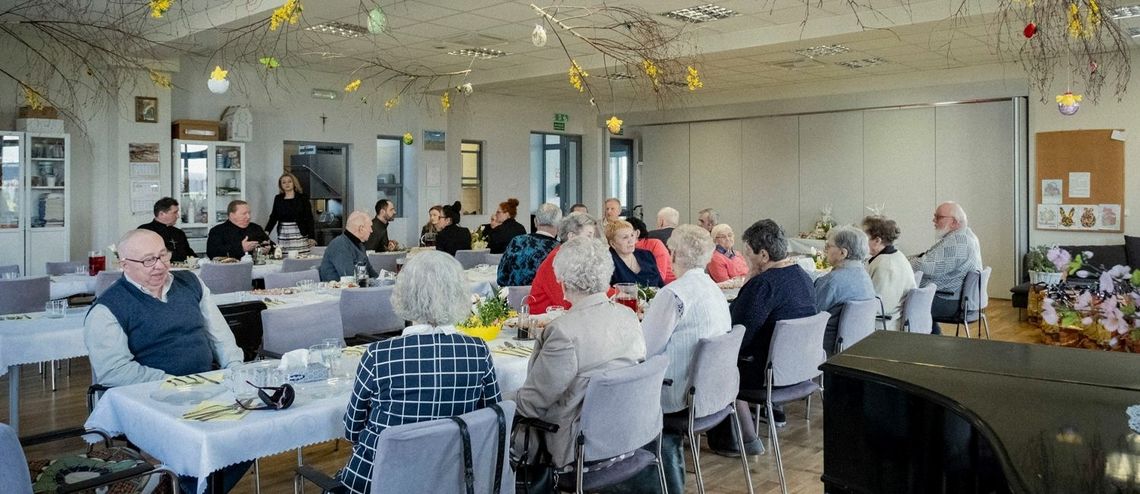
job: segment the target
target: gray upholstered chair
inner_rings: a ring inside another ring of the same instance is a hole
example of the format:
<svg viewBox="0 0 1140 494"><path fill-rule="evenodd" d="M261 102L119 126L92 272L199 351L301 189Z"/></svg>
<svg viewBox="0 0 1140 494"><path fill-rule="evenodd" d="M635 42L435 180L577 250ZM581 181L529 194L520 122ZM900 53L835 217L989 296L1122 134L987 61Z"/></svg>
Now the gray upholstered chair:
<svg viewBox="0 0 1140 494"><path fill-rule="evenodd" d="M910 289L904 294L904 300L902 304L900 317L902 317L908 332L927 334L931 334L933 323L931 312L931 306L938 286L930 282L926 287Z"/></svg>
<svg viewBox="0 0 1140 494"><path fill-rule="evenodd" d="M745 450L739 417L736 412L735 402L739 389L739 374L736 363L745 330L743 325L734 325L731 332L699 340L695 348L691 363L692 375L687 391L688 416L682 420L675 414L664 417L664 428L678 431L687 435L692 454L698 493L704 494L705 490L700 463L700 434L711 429L728 417L735 431L739 451ZM740 455L741 464L745 475L749 493L754 492L746 455ZM672 386L684 386L687 384L674 382Z"/></svg>
<svg viewBox="0 0 1140 494"><path fill-rule="evenodd" d="M20 274L20 267L16 263L11 265L4 265L0 266L0 277L5 274L9 273L13 273L18 277Z"/></svg>
<svg viewBox="0 0 1140 494"><path fill-rule="evenodd" d="M323 257L323 255L327 247L325 246L312 246L309 252L311 256L319 257Z"/></svg>
<svg viewBox="0 0 1140 494"><path fill-rule="evenodd" d="M122 271L101 271L96 276L95 298L97 298L112 285L124 276Z"/></svg>
<svg viewBox="0 0 1140 494"><path fill-rule="evenodd" d="M665 490L664 470L660 460L660 439L663 423L660 403L661 387L669 358L659 354L640 364L608 371L592 376L587 386L582 405L575 451L575 473L558 476L557 488L563 492L591 492L626 481L651 464L656 464L662 489ZM604 469L584 472L586 463L612 459L610 466ZM640 448L652 442L657 444L656 453ZM627 455L624 459L615 459Z"/></svg>
<svg viewBox="0 0 1140 494"><path fill-rule="evenodd" d="M765 388L761 390L742 390L738 398L751 403L764 404L772 448L775 455L782 494L788 494L773 412L773 406L802 399L808 399L807 411L810 417L810 395L818 391L822 397L822 387L814 380L823 374L818 368L827 358L823 346L823 337L830 314L826 311L804 318L777 321L769 349L765 377ZM760 428L760 414L756 415L756 429Z"/></svg>
<svg viewBox="0 0 1140 494"><path fill-rule="evenodd" d="M0 279L0 315L44 311L45 303L50 300L50 278L45 276L8 279Z"/></svg>
<svg viewBox="0 0 1140 494"><path fill-rule="evenodd" d="M988 283L992 271L992 267L985 267L981 270L976 270L968 272L965 277L961 288L957 311L949 317L935 318L933 322L942 323L954 323L956 328L955 335L959 335L960 330L964 327L967 339L970 337L970 324L978 321L978 337L981 339L983 327L987 338L989 337L988 322L985 317L984 311L988 304Z"/></svg>
<svg viewBox="0 0 1140 494"><path fill-rule="evenodd" d="M527 285L523 286L513 286L507 287L507 297L509 306L514 310L518 310L530 294L531 290L531 285Z"/></svg>
<svg viewBox="0 0 1140 494"><path fill-rule="evenodd" d="M916 285L916 287L922 285L922 281L924 273L920 270L916 270L915 272L914 270L914 274Z"/></svg>
<svg viewBox="0 0 1140 494"><path fill-rule="evenodd" d="M498 265L500 262L503 254L495 254L487 253L485 256L485 263L489 265Z"/></svg>
<svg viewBox="0 0 1140 494"><path fill-rule="evenodd" d="M264 279L266 289L295 287L299 281L306 280L311 280L315 282L320 282L318 270L314 269L308 269L301 271L270 273L266 273Z"/></svg>
<svg viewBox="0 0 1140 494"><path fill-rule="evenodd" d="M463 269L470 269L482 264L486 264L486 256L489 251L485 249L478 250L458 250L455 254L454 258L462 264Z"/></svg>
<svg viewBox="0 0 1140 494"><path fill-rule="evenodd" d="M282 261L282 266L281 273L287 273L303 271L313 269L318 269L323 259L319 258L293 259L287 258Z"/></svg>
<svg viewBox="0 0 1140 494"><path fill-rule="evenodd" d="M88 262L79 262L66 261L62 262L46 262L45 264L46 274L54 276L76 273L78 268L83 268L85 273L88 266Z"/></svg>
<svg viewBox="0 0 1140 494"><path fill-rule="evenodd" d="M514 402L507 400L495 405L457 416L395 426L385 429L377 441L373 463L371 494L425 492L456 493L470 492L496 494L515 493L515 475L509 460L509 435L516 408ZM299 475L314 482L326 492L342 487L338 481L308 466L303 466L296 469ZM471 468L465 472L465 458L470 458ZM466 429L466 434L461 433L460 421ZM468 477L471 483L470 490L466 484Z"/></svg>
<svg viewBox="0 0 1140 494"><path fill-rule="evenodd" d="M398 259L407 255L401 252L385 252L383 253L372 253L368 254L368 258L371 265L378 273L382 270L395 273L397 270Z"/></svg>
<svg viewBox="0 0 1140 494"><path fill-rule="evenodd" d="M838 353L851 346L872 333L875 329L876 323L876 316L880 313L881 303L877 298L861 300L852 300L845 303L839 318L836 339L833 352Z"/></svg>
<svg viewBox="0 0 1140 494"><path fill-rule="evenodd" d="M262 353L273 356L278 356L292 350L306 348L330 338L335 338L343 341L339 301L326 301L313 304L309 304L265 310L261 312L263 335Z"/></svg>
<svg viewBox="0 0 1140 494"><path fill-rule="evenodd" d="M341 291L340 304L340 311L343 328L343 335L348 338L360 335L377 336L394 336L399 334L405 326L405 321L400 317L396 315L391 303L392 285L374 287L345 289Z"/></svg>
<svg viewBox="0 0 1140 494"><path fill-rule="evenodd" d="M217 263L208 263L200 266L199 277L213 294L219 294L252 290L252 263L246 262L225 264Z"/></svg>

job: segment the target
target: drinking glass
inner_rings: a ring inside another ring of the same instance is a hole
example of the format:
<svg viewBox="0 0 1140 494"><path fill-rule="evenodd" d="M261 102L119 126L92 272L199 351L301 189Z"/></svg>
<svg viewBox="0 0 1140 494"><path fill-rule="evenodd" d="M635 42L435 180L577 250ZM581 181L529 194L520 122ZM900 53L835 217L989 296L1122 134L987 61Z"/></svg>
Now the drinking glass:
<svg viewBox="0 0 1140 494"><path fill-rule="evenodd" d="M106 270L106 258L101 251L89 251L88 261L89 273L91 276L95 276L100 272Z"/></svg>
<svg viewBox="0 0 1140 494"><path fill-rule="evenodd" d="M86 276L88 274L89 266L80 265L76 266L75 265L74 274L78 275L82 275Z"/></svg>
<svg viewBox="0 0 1140 494"><path fill-rule="evenodd" d="M301 280L296 283L298 289L303 292L311 292L315 284L314 280Z"/></svg>
<svg viewBox="0 0 1140 494"><path fill-rule="evenodd" d="M341 344L337 342L326 341L309 347L309 351L310 365L314 364L318 364L325 368L328 373L328 377L339 377L340 371Z"/></svg>
<svg viewBox="0 0 1140 494"><path fill-rule="evenodd" d="M614 285L617 290L617 292L614 297L614 301L628 307L637 313L638 308L637 285L633 283L618 283Z"/></svg>
<svg viewBox="0 0 1140 494"><path fill-rule="evenodd" d="M5 273L0 273L0 279L15 279L19 277L18 273L14 272L3 272Z"/></svg>
<svg viewBox="0 0 1140 494"><path fill-rule="evenodd" d="M51 300L45 303L45 310L47 318L62 318L65 316L68 306L68 302L64 298L59 300Z"/></svg>

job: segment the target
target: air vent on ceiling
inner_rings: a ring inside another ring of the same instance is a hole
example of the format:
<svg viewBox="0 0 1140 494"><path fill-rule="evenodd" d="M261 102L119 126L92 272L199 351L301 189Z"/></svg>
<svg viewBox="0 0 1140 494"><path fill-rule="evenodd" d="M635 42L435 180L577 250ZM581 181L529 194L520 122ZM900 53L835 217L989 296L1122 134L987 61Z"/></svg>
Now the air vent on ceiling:
<svg viewBox="0 0 1140 494"><path fill-rule="evenodd" d="M336 35L347 38L355 38L367 35L369 32L366 28L362 26L333 21L314 25L306 28L307 31L313 31L328 34Z"/></svg>
<svg viewBox="0 0 1140 494"><path fill-rule="evenodd" d="M793 51L795 53L807 57L813 58L825 56L831 56L849 52L848 48L839 44L834 44L830 45L822 45Z"/></svg>
<svg viewBox="0 0 1140 494"><path fill-rule="evenodd" d="M509 55L509 53L499 50L487 48L461 48L461 49L449 51L448 54L452 55L468 57L473 57L481 59L491 59Z"/></svg>
<svg viewBox="0 0 1140 494"><path fill-rule="evenodd" d="M1108 9L1109 17L1115 20L1130 18L1135 17L1140 17L1140 5L1127 5Z"/></svg>
<svg viewBox="0 0 1140 494"><path fill-rule="evenodd" d="M798 59L793 59L771 62L768 64L772 66L790 70L797 69L805 69L818 67L823 65L823 63L810 58L796 58Z"/></svg>
<svg viewBox="0 0 1140 494"><path fill-rule="evenodd" d="M444 50L449 49L463 48L475 46L478 47L489 47L500 46L508 44L510 40L494 36L477 33L466 33L440 40L439 44L435 45L436 49Z"/></svg>
<svg viewBox="0 0 1140 494"><path fill-rule="evenodd" d="M843 66L852 69L859 69L881 65L889 62L881 57L872 57L874 58L869 58L836 62L836 65Z"/></svg>
<svg viewBox="0 0 1140 494"><path fill-rule="evenodd" d="M712 4L705 4L692 7L684 8L662 13L663 16L682 21L692 23L701 23L714 21L740 15L740 14L730 9Z"/></svg>
<svg viewBox="0 0 1140 494"><path fill-rule="evenodd" d="M636 78L636 76L626 73L615 72L611 73L608 73L595 76L602 79L615 80L630 80Z"/></svg>

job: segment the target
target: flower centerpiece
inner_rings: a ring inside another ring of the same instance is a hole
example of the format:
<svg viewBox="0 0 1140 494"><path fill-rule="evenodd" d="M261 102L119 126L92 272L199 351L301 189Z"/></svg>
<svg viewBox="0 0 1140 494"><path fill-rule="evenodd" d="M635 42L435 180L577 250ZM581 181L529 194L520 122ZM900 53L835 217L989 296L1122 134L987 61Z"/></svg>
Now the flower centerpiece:
<svg viewBox="0 0 1140 494"><path fill-rule="evenodd" d="M1048 286L1042 304L1042 328L1047 342L1065 346L1133 352L1140 352L1140 318L1137 314L1137 308L1140 304L1140 270L1132 270L1129 266L1118 265L1108 269L1086 263L1092 256L1089 251L1073 256L1059 247L1052 247L1046 257L1053 262L1056 269L1076 277L1064 282Z"/></svg>
<svg viewBox="0 0 1140 494"><path fill-rule="evenodd" d="M1029 271L1030 284L1036 284L1040 283L1049 284L1058 284L1061 280L1061 273L1049 256L1050 251L1054 251L1054 257L1060 258L1062 252L1067 256L1068 252L1055 246L1052 248L1042 245L1030 249L1026 255L1027 266Z"/></svg>
<svg viewBox="0 0 1140 494"><path fill-rule="evenodd" d="M832 218L832 207L829 205L820 209L820 217L816 222L812 230L807 232L802 232L799 234L800 238L808 239L825 240L830 229L837 225L836 221Z"/></svg>
<svg viewBox="0 0 1140 494"><path fill-rule="evenodd" d="M498 336L504 322L509 318L517 315L510 307L505 294L505 290L501 289L492 293L490 297L485 298L478 295L473 295L471 314L467 319L458 325L458 330L462 333L489 341Z"/></svg>
<svg viewBox="0 0 1140 494"><path fill-rule="evenodd" d="M484 230L485 225L478 227L472 234L471 237L472 241L471 244L471 248L475 250L483 249L487 248L487 240L486 235L488 234Z"/></svg>

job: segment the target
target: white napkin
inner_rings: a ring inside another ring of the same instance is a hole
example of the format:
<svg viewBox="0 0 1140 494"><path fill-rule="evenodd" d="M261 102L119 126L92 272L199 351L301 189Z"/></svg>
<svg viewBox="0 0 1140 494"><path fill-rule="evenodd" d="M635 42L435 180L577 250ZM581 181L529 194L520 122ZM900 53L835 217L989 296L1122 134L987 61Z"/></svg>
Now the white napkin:
<svg viewBox="0 0 1140 494"><path fill-rule="evenodd" d="M308 349L303 348L290 351L282 355L278 369L282 371L287 371L291 369L305 369L309 363L309 353Z"/></svg>

